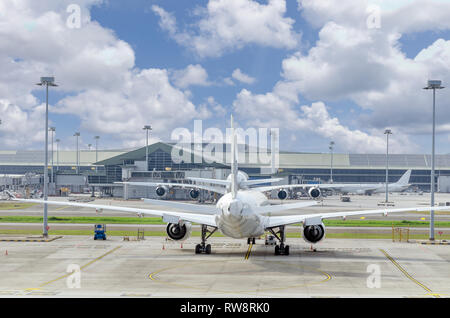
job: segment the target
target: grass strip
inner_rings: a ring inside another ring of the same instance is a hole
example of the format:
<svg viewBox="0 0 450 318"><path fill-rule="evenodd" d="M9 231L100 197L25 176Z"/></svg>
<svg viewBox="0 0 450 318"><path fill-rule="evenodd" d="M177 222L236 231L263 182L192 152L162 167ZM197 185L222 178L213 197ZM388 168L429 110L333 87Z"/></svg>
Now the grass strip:
<svg viewBox="0 0 450 318"><path fill-rule="evenodd" d="M388 233L356 233L347 232L343 233L327 233L326 238L345 239L392 239L392 235ZM78 235L93 236L93 232L88 230L50 230L48 235ZM42 234L42 230L0 230L0 234L15 235L38 235ZM122 236L137 237L137 231L108 231L106 236ZM167 237L166 231L145 231L145 236L152 237ZM425 240L429 238L429 234L410 234L409 239L418 240L422 239ZM301 233L291 233L286 233L287 238L301 238ZM450 240L450 234L446 234L435 238L439 240L443 239ZM200 237L200 231L193 231L191 236L196 237ZM212 237L225 237L220 232L215 232Z"/></svg>
<svg viewBox="0 0 450 318"><path fill-rule="evenodd" d="M163 225L165 224L160 217L146 217L142 218L134 217L105 217L99 216L88 217L82 216L78 217L64 216L50 216L48 219L49 223L64 223L68 224L72 223L81 224L146 224ZM395 227L429 227L429 221L421 221L397 220L393 221L385 220L367 220L353 219L341 220L329 219L324 221L324 225L329 226L358 227L392 227L392 225ZM0 223L43 223L43 217L33 216L0 216ZM435 222L435 226L445 228L450 226L450 222L442 221Z"/></svg>
<svg viewBox="0 0 450 318"><path fill-rule="evenodd" d="M1 202L0 205L0 210L10 210L27 209L37 204L34 203L28 203L10 202Z"/></svg>

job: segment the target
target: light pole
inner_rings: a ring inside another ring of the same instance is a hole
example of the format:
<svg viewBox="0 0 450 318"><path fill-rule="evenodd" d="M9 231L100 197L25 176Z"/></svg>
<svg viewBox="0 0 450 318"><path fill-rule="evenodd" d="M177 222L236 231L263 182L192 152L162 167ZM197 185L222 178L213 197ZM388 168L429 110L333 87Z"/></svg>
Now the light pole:
<svg viewBox="0 0 450 318"><path fill-rule="evenodd" d="M427 90L432 89L433 91L433 113L432 118L433 116L432 137L432 160L431 181L431 207L434 207L434 203L435 181L435 93L436 89L441 89L445 88L440 84L443 83L439 80L428 80L428 86L423 89ZM435 210L431 209L430 214L430 241L434 241L434 211Z"/></svg>
<svg viewBox="0 0 450 318"><path fill-rule="evenodd" d="M96 162L98 162L98 141L100 138L100 136L95 136L94 138L96 143L95 145L96 149L95 147L96 151Z"/></svg>
<svg viewBox="0 0 450 318"><path fill-rule="evenodd" d="M53 183L54 181L54 151L53 147L54 139L54 133L56 130L56 128L54 127L50 127L49 130L51 133L51 168L51 176L50 183Z"/></svg>
<svg viewBox="0 0 450 318"><path fill-rule="evenodd" d="M146 130L146 171L148 171L148 144L149 130L153 130L152 129L150 125L147 125L143 127L143 130Z"/></svg>
<svg viewBox="0 0 450 318"><path fill-rule="evenodd" d="M59 145L60 139L56 139L55 142L56 140L56 157L57 171L59 171Z"/></svg>
<svg viewBox="0 0 450 318"><path fill-rule="evenodd" d="M79 131L78 133L77 131L74 135L76 138L76 174L79 174L79 149L78 138L80 135Z"/></svg>
<svg viewBox="0 0 450 318"><path fill-rule="evenodd" d="M330 183L333 183L333 148L335 143L333 142L335 141L331 141L329 147L329 149L331 153L331 158L330 167L331 165L330 174Z"/></svg>
<svg viewBox="0 0 450 318"><path fill-rule="evenodd" d="M55 87L59 85L54 83L55 81L54 77L41 77L41 82L35 85L42 86L46 86L46 104L45 127L45 149L44 176L44 201L48 201L48 90L49 86ZM48 238L48 206L45 202L44 206L43 225L43 236Z"/></svg>
<svg viewBox="0 0 450 318"><path fill-rule="evenodd" d="M387 205L388 201L388 193L389 195L388 188L388 183L389 185L388 178L388 165L389 147L389 135L393 134L391 133L393 132L389 129L386 129L384 133L386 136L386 146L387 144L386 153L386 177L385 181L386 185L386 190L385 188L386 194L385 202Z"/></svg>
<svg viewBox="0 0 450 318"><path fill-rule="evenodd" d="M96 160L95 162L97 163L98 161L98 141L100 138L100 136L96 136L94 137L95 141L96 145L95 143L96 157L95 156ZM97 165L96 165L95 170L97 173Z"/></svg>

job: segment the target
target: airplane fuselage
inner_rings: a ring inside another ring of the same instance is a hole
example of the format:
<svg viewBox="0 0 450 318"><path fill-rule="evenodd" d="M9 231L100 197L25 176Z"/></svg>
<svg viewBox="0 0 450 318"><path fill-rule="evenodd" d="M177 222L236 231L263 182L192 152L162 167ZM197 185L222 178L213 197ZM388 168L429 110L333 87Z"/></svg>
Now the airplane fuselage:
<svg viewBox="0 0 450 318"><path fill-rule="evenodd" d="M341 192L348 193L368 192L375 193L385 193L386 189L386 188L385 184L379 183L381 184L354 184L344 185L341 187L336 188ZM391 192L400 192L408 188L410 186L408 185L399 185L395 183L388 185L388 191Z"/></svg>
<svg viewBox="0 0 450 318"><path fill-rule="evenodd" d="M251 238L260 236L264 234L266 227L266 217L254 213L253 208L260 206L269 205L266 196L260 192L248 190L241 190L237 192L236 198L233 199L231 193L226 194L220 198L216 206L221 210L221 213L216 216L216 223L220 232L226 236L239 239L240 238Z"/></svg>

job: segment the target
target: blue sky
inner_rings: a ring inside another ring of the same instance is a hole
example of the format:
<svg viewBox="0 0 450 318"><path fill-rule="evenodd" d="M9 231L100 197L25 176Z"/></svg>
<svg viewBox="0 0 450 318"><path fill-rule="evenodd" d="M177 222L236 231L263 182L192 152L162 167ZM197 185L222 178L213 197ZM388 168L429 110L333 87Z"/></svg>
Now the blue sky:
<svg viewBox="0 0 450 318"><path fill-rule="evenodd" d="M202 119L205 127L224 128L229 125L229 115L234 112L237 123L244 128L264 126L281 128L281 149L295 151L328 152L328 141L335 140L337 152L383 152L385 148L383 132L385 128L393 128L393 150L400 153L429 152L431 121L431 95L421 91L419 86L424 86L428 76L439 76L445 83L450 69L450 13L448 1L436 1L436 8L421 8L422 1L405 0L394 10L385 10L381 0L381 26L370 31L366 25L368 1L346 0L339 3L322 0L323 7L310 0L282 0L260 1L242 0L166 1L120 0L45 1L39 9L29 0L29 14L24 14L10 0L5 1L7 15L0 15L0 19L14 19L23 26L35 20L36 33L47 26L39 24L51 12L60 17L61 28L54 31L40 42L27 36L26 30L10 35L18 44L5 45L8 36L0 35L6 58L15 59L21 70L15 77L23 83L42 74L25 71L25 66L32 70L48 70L62 86L51 90L50 99L51 108L50 121L55 126L63 148L73 148L75 131L81 131L83 146L94 142L93 136L101 135L101 146L108 148L138 147L146 140L141 128L145 123L154 125L153 140L170 141L170 132L177 127L192 129L194 119ZM38 87L20 87L14 94L10 92L11 84L0 78L0 90L4 113L13 113L9 125L0 125L0 149L41 149L43 136L39 130L44 92ZM437 153L448 153L450 115L441 113L450 96L445 90L438 96L439 110ZM82 24L80 29L65 30L63 24L68 15L65 9L69 3L77 3L82 9ZM13 121L25 118L29 130L36 130L31 140L13 131ZM54 51L56 62L50 62L33 52L45 49L43 42ZM231 76L237 69L249 79L241 81ZM72 74L83 71L87 81ZM29 47L28 51L19 50L18 46ZM60 44L67 41L70 51ZM190 67L198 73L185 73ZM107 58L95 63L99 55ZM227 32L237 35L228 39Z"/></svg>

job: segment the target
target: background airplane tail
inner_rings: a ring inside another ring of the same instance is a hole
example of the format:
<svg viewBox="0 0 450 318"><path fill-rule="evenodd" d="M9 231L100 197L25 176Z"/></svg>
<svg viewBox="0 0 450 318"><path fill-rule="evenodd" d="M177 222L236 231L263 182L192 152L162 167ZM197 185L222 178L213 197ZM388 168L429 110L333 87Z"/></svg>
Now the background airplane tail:
<svg viewBox="0 0 450 318"><path fill-rule="evenodd" d="M410 178L411 174L411 170L407 170L397 182L397 184L402 185L408 185L409 183Z"/></svg>

